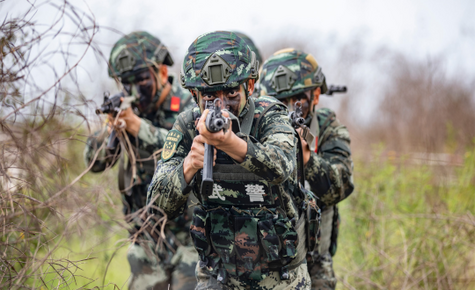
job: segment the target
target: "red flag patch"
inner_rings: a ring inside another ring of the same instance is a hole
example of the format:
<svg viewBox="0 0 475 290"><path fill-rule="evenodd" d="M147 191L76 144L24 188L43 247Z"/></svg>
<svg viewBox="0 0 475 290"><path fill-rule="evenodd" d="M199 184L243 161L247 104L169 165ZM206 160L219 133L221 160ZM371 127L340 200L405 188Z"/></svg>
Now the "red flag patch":
<svg viewBox="0 0 475 290"><path fill-rule="evenodd" d="M318 136L316 136L315 139L315 151L313 152L317 153L318 149Z"/></svg>
<svg viewBox="0 0 475 290"><path fill-rule="evenodd" d="M170 110L173 111L177 111L175 112L179 111L180 107L180 98L175 96L172 96L171 101Z"/></svg>

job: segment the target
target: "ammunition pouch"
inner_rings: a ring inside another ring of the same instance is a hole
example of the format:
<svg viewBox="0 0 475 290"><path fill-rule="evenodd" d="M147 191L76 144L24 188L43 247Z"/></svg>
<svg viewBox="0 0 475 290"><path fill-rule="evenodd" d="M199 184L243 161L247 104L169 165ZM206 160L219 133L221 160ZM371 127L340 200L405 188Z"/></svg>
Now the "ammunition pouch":
<svg viewBox="0 0 475 290"><path fill-rule="evenodd" d="M307 262L310 266L315 259L314 258L319 252L320 241L321 225L321 220L322 214L320 209L317 204L317 198L312 192L308 190L303 187L300 187L301 194L304 196L304 200L302 202L302 213L304 217L305 223L306 248L307 254Z"/></svg>
<svg viewBox="0 0 475 290"><path fill-rule="evenodd" d="M305 246L304 223L301 217L294 227L295 221L289 220L283 209L277 208L270 209L265 207L251 210L241 210L234 207L228 209L220 206L216 208L206 208L202 206L197 206L194 211L194 215L190 231L191 237L200 257L200 266L208 269L211 275L217 278L217 280L224 283L229 275L238 279L260 281L267 277L270 271L280 271L282 279L288 278L288 271L300 265L306 255ZM303 248L300 252L298 248Z"/></svg>
<svg viewBox="0 0 475 290"><path fill-rule="evenodd" d="M320 227L321 219L321 213L320 209L316 205L315 200L309 199L304 200L303 210L304 210L306 225L307 252L317 251L319 244Z"/></svg>

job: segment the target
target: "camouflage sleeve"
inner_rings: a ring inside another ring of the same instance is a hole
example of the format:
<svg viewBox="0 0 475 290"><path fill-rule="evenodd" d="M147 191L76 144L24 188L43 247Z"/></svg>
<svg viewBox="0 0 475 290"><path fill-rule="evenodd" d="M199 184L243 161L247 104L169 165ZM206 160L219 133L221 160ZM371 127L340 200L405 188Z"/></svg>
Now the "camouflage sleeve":
<svg viewBox="0 0 475 290"><path fill-rule="evenodd" d="M97 157L91 169L92 172L100 172L105 170L106 168L114 165L118 158L113 158L118 156L120 152L111 152L105 149L105 143L103 147L103 142L107 142L109 134L106 125L100 130L95 132L87 139L86 146L84 150L84 160L87 167L90 165L97 153ZM166 129L154 127L149 120L142 118L138 134L138 138L141 142L140 147L150 152L153 152L163 147L164 142L168 131ZM99 148L101 152L97 152Z"/></svg>
<svg viewBox="0 0 475 290"><path fill-rule="evenodd" d="M84 159L86 167L89 167L92 162L94 162L91 168L91 172L101 172L105 170L108 165L112 162L106 158L106 153L105 146L101 148L104 142L106 142L106 137L108 136L107 127L106 125L104 128L95 132L88 137L84 151ZM94 160L96 153L97 153L97 158ZM100 152L97 152L100 148Z"/></svg>
<svg viewBox="0 0 475 290"><path fill-rule="evenodd" d="M187 201L190 192L182 193L187 186L183 172L183 161L191 149L192 140L185 132L186 128L181 128L181 127L177 118L172 130L176 130L184 134L183 140L179 143L175 153L171 158L165 161L161 160L157 163L157 167L151 183L148 189L147 199L149 204L151 202L156 206L160 208L167 214L169 219L173 219L181 215L184 208L183 206ZM182 118L181 114L178 118Z"/></svg>
<svg viewBox="0 0 475 290"><path fill-rule="evenodd" d="M273 184L279 184L287 180L294 170L295 166L296 147L295 149L296 140L291 126L285 110L276 107L276 110L270 111L264 116L259 126L259 142L253 138L247 138L248 149L244 160L240 165L257 175L263 178Z"/></svg>
<svg viewBox="0 0 475 290"><path fill-rule="evenodd" d="M318 155L312 151L310 159L307 164L305 170L305 179L309 182L311 190L318 196L325 205L330 206L334 205L348 197L353 191L354 187L352 174L353 170L353 163L351 158L350 141L350 136L346 127L340 124L337 119L328 126L323 133L323 138Z"/></svg>
<svg viewBox="0 0 475 290"><path fill-rule="evenodd" d="M161 128L156 127L152 125L152 124L149 120L142 118L138 134L138 139L142 141L142 146L145 148L153 148L153 150L147 150L150 151L155 151L162 148L164 144L168 131L168 130Z"/></svg>

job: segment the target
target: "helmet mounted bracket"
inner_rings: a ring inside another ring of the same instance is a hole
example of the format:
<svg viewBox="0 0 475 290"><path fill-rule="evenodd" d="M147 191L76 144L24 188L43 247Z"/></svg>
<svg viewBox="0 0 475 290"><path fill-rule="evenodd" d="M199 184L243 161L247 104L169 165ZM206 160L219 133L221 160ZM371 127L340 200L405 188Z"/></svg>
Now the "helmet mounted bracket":
<svg viewBox="0 0 475 290"><path fill-rule="evenodd" d="M230 75L231 77L232 68L225 60L215 53L210 56L203 66L200 75L203 80L210 86L215 85L227 83L226 82Z"/></svg>
<svg viewBox="0 0 475 290"><path fill-rule="evenodd" d="M286 66L280 65L279 65L272 78L271 83L271 87L274 88L277 93L284 91L290 90L297 79L297 75L288 68Z"/></svg>
<svg viewBox="0 0 475 290"><path fill-rule="evenodd" d="M250 78L256 79L258 78L258 74L259 62L257 59L255 52L251 50L251 71Z"/></svg>
<svg viewBox="0 0 475 290"><path fill-rule="evenodd" d="M116 66L118 71L122 74L125 72L133 70L134 67L136 63L135 59L128 50L129 49L123 49L119 54L116 59L117 61L116 60L117 65Z"/></svg>
<svg viewBox="0 0 475 290"><path fill-rule="evenodd" d="M318 67L314 74L313 81L314 84L318 87L322 85L325 77L324 76L322 72L322 68L320 67Z"/></svg>

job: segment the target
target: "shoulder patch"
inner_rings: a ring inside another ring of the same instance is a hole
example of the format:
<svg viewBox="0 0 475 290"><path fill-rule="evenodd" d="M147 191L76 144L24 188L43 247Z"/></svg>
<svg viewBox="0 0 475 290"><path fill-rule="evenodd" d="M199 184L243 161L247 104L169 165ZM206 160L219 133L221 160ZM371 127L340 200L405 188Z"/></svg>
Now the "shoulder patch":
<svg viewBox="0 0 475 290"><path fill-rule="evenodd" d="M176 112L178 112L180 109L180 104L181 100L180 98L176 96L172 96L171 101L170 110Z"/></svg>
<svg viewBox="0 0 475 290"><path fill-rule="evenodd" d="M161 155L162 161L166 161L173 157L176 152L176 150L180 141L182 140L183 134L177 130L170 130L166 138L165 143L163 147L162 153Z"/></svg>

